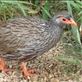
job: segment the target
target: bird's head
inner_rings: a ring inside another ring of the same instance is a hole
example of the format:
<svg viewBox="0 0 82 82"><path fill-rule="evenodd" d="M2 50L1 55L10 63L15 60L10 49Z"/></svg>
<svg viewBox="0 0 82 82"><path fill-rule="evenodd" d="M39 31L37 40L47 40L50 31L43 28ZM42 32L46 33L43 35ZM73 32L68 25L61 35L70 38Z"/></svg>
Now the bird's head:
<svg viewBox="0 0 82 82"><path fill-rule="evenodd" d="M57 17L53 18L53 22L55 18L55 22L60 25L64 25L64 24L68 25L77 26L77 24L73 19L71 16L67 16L59 15L60 16L55 16Z"/></svg>

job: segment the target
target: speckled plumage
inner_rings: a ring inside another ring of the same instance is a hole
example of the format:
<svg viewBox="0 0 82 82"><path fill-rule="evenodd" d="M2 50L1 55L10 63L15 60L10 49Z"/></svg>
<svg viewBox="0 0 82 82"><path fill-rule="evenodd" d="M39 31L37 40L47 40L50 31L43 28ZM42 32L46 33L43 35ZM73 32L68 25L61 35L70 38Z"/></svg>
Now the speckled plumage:
<svg viewBox="0 0 82 82"><path fill-rule="evenodd" d="M45 21L37 17L28 17L26 18L17 18L13 19L6 23L6 25L4 25L4 26L0 28L0 54L2 57L7 59L8 60L28 60L33 58L37 56L42 54L50 49L56 45L60 38L62 34L63 30L63 25L61 24L57 24L54 17L53 20L47 21Z"/></svg>

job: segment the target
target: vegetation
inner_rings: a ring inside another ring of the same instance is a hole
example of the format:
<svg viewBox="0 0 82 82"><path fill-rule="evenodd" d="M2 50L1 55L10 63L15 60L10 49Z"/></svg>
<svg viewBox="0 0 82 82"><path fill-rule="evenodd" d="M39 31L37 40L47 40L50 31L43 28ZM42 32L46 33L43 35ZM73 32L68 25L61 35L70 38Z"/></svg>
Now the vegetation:
<svg viewBox="0 0 82 82"><path fill-rule="evenodd" d="M66 35L66 37L64 37L64 41L68 40L69 41L65 43L71 42L70 43L73 45L69 46L70 45L65 44L66 53L62 55L64 56L63 57L61 56L58 57L57 59L58 59L65 62L66 65L67 63L67 62L71 64L70 65L75 65L80 67L82 68L81 62L82 58L82 53L81 55L82 51L81 47L80 34L80 29L79 27L81 27L82 19L82 1L78 0L63 0L65 1L61 0L63 1L51 0L53 1L49 0L0 0L0 19L1 21L5 21L10 18L12 18L16 16L21 16L34 15L38 15L43 18L47 20L47 19L52 17L54 14L54 12L56 12L64 10L68 10L68 13L77 21L78 25L78 27L74 27L70 30L70 33L74 35L72 36L71 37ZM62 5L63 3L63 7ZM66 47L68 46L68 48ZM68 63L68 65L69 67L69 65ZM69 52L71 53L68 53Z"/></svg>

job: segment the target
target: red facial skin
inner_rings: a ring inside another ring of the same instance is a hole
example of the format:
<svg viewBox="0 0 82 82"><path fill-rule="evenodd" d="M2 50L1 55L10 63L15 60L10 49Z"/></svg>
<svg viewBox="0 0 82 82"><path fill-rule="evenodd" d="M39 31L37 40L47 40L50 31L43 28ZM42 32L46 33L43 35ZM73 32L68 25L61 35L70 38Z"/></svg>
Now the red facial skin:
<svg viewBox="0 0 82 82"><path fill-rule="evenodd" d="M60 18L64 24L73 25L73 26L77 26L77 23L71 18L69 18L69 19L62 16Z"/></svg>

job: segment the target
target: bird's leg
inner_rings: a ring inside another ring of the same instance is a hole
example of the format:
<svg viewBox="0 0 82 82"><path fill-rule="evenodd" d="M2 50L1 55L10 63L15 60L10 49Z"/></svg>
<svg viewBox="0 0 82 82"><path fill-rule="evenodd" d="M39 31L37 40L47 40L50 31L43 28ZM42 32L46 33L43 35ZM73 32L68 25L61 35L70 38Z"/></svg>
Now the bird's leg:
<svg viewBox="0 0 82 82"><path fill-rule="evenodd" d="M9 69L10 70L7 66L5 60L2 58L0 58L0 71L3 72L8 73Z"/></svg>
<svg viewBox="0 0 82 82"><path fill-rule="evenodd" d="M26 65L28 64L25 62L21 62L20 67L20 69L25 79L30 79L30 76L35 73L35 70L31 69L27 69Z"/></svg>

